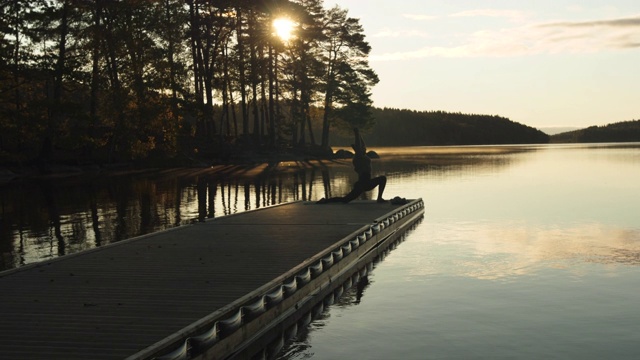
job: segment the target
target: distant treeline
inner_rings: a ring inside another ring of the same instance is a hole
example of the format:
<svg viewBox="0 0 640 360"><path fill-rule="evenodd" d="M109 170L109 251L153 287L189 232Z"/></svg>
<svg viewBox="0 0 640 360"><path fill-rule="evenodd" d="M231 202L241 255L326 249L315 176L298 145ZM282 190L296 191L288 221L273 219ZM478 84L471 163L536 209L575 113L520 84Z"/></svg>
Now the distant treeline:
<svg viewBox="0 0 640 360"><path fill-rule="evenodd" d="M606 142L640 142L640 120L633 120L609 124L605 126L593 126L583 129L558 134L551 136L551 142L558 143L583 143Z"/></svg>
<svg viewBox="0 0 640 360"><path fill-rule="evenodd" d="M549 143L548 135L539 130L510 120L501 116L455 113L439 111L417 111L388 108L373 108L372 112L375 122L375 127L368 133L364 135L367 145L380 146L416 146L439 145L469 145ZM346 135L336 139L335 145L348 145L352 139Z"/></svg>

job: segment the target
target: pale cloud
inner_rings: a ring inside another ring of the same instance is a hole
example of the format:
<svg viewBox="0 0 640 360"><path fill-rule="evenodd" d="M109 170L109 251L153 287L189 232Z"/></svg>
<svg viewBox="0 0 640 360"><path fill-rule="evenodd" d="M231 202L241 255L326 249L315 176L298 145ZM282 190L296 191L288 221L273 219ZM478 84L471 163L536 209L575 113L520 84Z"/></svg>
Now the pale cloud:
<svg viewBox="0 0 640 360"><path fill-rule="evenodd" d="M370 57L370 61L384 61L414 59L430 57L498 57L521 56L540 54L583 53L594 53L603 51L636 49L640 48L640 16L616 19L576 22L558 22L527 25L496 30L487 30L477 31L464 36L458 45L446 47L438 46L429 46L413 51L381 54Z"/></svg>
<svg viewBox="0 0 640 360"><path fill-rule="evenodd" d="M403 14L402 16L409 19L414 20L423 21L428 20L432 20L437 18L436 16L419 14Z"/></svg>
<svg viewBox="0 0 640 360"><path fill-rule="evenodd" d="M589 21L577 22L560 22L541 24L536 27L540 32L547 39L550 46L560 45L565 46L574 52L591 52L612 49L625 49L638 48L640 41L640 16L636 17L624 18L606 20Z"/></svg>
<svg viewBox="0 0 640 360"><path fill-rule="evenodd" d="M505 18L511 21L516 22L521 22L525 20L528 16L528 14L524 12L515 10L488 9L487 9L478 9L474 10L470 10L452 14L449 16L454 17L492 17Z"/></svg>
<svg viewBox="0 0 640 360"><path fill-rule="evenodd" d="M426 38L430 37L429 33L423 31L417 30L399 30L383 29L377 33L372 35L372 37L383 38Z"/></svg>
<svg viewBox="0 0 640 360"><path fill-rule="evenodd" d="M618 19L604 20L591 21L575 22L559 22L551 23L540 25L542 27L567 27L578 28L601 27L613 27L636 28L640 28L640 16L635 17L623 18Z"/></svg>
<svg viewBox="0 0 640 360"><path fill-rule="evenodd" d="M478 9L472 10L464 11L447 15L444 17L483 17L506 18L512 21L522 21L528 17L528 14L524 12L515 10L489 9ZM408 19L420 21L427 21L442 18L438 16L422 14L403 14L402 16Z"/></svg>

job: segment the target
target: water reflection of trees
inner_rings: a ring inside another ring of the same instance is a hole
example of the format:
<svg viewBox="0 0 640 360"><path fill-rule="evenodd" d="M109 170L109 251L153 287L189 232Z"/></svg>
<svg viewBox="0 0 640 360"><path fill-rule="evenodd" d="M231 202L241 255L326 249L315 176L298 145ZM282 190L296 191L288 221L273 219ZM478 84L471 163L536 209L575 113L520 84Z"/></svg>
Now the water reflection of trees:
<svg viewBox="0 0 640 360"><path fill-rule="evenodd" d="M348 160L336 163L311 164L306 162L271 164L252 166L226 166L209 169L174 169L106 176L93 176L12 183L0 187L2 227L0 231L1 269L10 268L119 241L124 239L189 223L292 201L310 200L347 194L356 177ZM463 171L473 175L505 168L523 159L522 152L503 148L496 154L492 148L483 148L474 152L453 153L449 152L393 154L374 161L374 173L384 173L396 180L425 173L435 175ZM375 192L364 194L369 199Z"/></svg>
<svg viewBox="0 0 640 360"><path fill-rule="evenodd" d="M349 166L339 166L332 168L323 166L302 168L290 171L261 171L254 173L249 169L233 173L208 170L177 170L115 176L54 179L6 184L0 188L1 219L0 240L0 270L11 268L92 248L140 235L198 221L298 200L315 200L335 192L346 192L354 180Z"/></svg>
<svg viewBox="0 0 640 360"><path fill-rule="evenodd" d="M10 183L0 188L2 227L0 231L0 269L10 268L119 241L124 239L189 223L292 201L310 200L347 194L356 178L349 161L342 162L313 164L306 162L267 164L252 166L226 166L209 169L173 169L106 176L91 176ZM482 148L482 153L424 153L392 154L374 162L374 173L386 173L389 177L398 179L426 172L434 174L456 171L490 171L496 167L507 167L519 158L517 150L513 155L503 153L493 154L489 148ZM372 193L365 193L364 198L371 198Z"/></svg>

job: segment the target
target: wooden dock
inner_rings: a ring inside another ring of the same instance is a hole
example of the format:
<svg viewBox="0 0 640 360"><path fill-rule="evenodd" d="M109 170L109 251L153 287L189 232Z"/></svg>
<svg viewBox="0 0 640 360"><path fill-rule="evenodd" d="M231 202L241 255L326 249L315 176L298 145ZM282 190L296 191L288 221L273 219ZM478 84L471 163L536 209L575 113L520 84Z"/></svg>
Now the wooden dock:
<svg viewBox="0 0 640 360"><path fill-rule="evenodd" d="M262 351L265 355L274 333L289 331L296 321L343 281L350 280L376 253L420 218L424 212L422 200L418 199L403 205L358 200L348 204L319 204L296 202L242 213L139 237L110 245L0 273L0 359L170 359L254 357Z"/></svg>

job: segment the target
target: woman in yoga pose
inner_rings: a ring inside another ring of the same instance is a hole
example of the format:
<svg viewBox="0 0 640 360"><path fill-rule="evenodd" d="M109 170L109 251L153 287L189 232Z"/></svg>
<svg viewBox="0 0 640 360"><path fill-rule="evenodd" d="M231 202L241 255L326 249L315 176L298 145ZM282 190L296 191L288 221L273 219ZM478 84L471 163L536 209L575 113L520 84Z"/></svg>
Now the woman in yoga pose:
<svg viewBox="0 0 640 360"><path fill-rule="evenodd" d="M383 198L383 194L387 181L386 176L379 176L372 179L372 173L371 160L366 154L366 146L357 128L354 128L355 140L355 144L352 144L355 154L352 162L353 162L354 169L358 175L358 180L354 183L353 188L350 193L343 197L323 198L316 203L320 204L337 202L348 203L357 198L362 194L367 191L373 190L378 185L378 191L377 202L386 202Z"/></svg>

